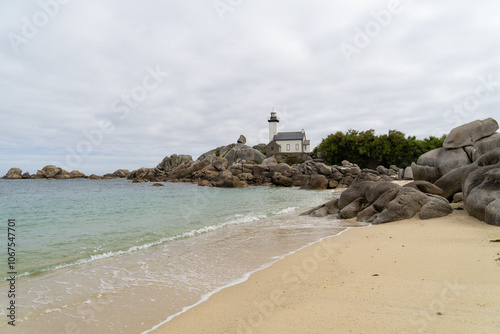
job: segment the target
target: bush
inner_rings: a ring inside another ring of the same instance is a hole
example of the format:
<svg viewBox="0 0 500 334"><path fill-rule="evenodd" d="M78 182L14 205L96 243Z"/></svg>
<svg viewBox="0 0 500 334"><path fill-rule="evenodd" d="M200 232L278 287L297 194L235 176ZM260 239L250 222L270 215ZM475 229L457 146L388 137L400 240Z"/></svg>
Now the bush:
<svg viewBox="0 0 500 334"><path fill-rule="evenodd" d="M296 156L291 156L285 155L281 157L284 158L284 163L285 163L289 165L300 164L305 162L305 160Z"/></svg>
<svg viewBox="0 0 500 334"><path fill-rule="evenodd" d="M322 157L328 165L339 164L344 160L357 164L362 167L367 167L374 164L382 165L386 166L395 165L402 168L411 165L411 163L417 160L419 156L433 149L441 147L446 136L444 135L440 138L431 136L422 140L417 140L416 137L405 137L405 134L396 130L390 130L387 134L376 136L373 129L359 132L351 129L345 133L339 132L331 134L320 143L313 151L313 156L317 156L321 153Z"/></svg>
<svg viewBox="0 0 500 334"><path fill-rule="evenodd" d="M267 153L265 149L261 149L259 148L256 150L260 151L263 155L267 155L265 154Z"/></svg>

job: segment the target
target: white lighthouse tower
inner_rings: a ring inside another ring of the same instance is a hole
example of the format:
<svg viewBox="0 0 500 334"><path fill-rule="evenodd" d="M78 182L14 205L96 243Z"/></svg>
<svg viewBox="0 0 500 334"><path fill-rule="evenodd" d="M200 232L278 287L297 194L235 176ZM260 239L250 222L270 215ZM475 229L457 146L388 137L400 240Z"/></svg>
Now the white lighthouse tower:
<svg viewBox="0 0 500 334"><path fill-rule="evenodd" d="M274 107L272 113L271 111L271 116L268 120L269 124L269 142L273 141L274 137L274 136L278 134L278 126L279 120L276 114L275 108Z"/></svg>

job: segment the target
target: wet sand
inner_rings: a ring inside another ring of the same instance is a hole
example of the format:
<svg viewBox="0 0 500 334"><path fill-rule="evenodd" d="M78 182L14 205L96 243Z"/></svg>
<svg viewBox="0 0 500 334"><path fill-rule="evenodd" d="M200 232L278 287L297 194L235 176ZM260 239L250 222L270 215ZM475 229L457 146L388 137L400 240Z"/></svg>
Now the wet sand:
<svg viewBox="0 0 500 334"><path fill-rule="evenodd" d="M154 333L446 333L500 333L500 243L489 242L500 237L500 228L488 225L470 216L463 210L456 210L447 217L428 220L414 219L370 227L350 229L339 236L329 238L301 250L250 276L247 281L220 291L207 300L156 329Z"/></svg>

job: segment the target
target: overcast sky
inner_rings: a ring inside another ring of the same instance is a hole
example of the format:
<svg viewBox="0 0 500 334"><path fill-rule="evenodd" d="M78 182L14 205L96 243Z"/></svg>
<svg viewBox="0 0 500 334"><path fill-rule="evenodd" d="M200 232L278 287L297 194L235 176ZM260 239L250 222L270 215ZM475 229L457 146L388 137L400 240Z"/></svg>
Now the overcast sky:
<svg viewBox="0 0 500 334"><path fill-rule="evenodd" d="M329 134L337 131L374 129L379 135L393 128L421 138L447 133L455 126L478 119L500 116L500 1L327 1L199 0L183 1L161 0L136 1L124 0L53 0L31 1L1 0L0 8L0 175L5 174L11 166L33 173L50 163L71 170L101 174L123 168L155 167L167 154L190 154L194 158L215 147L232 143L243 133L249 144L268 143L268 115L275 106L280 118L279 131L297 131L304 128L314 147Z"/></svg>

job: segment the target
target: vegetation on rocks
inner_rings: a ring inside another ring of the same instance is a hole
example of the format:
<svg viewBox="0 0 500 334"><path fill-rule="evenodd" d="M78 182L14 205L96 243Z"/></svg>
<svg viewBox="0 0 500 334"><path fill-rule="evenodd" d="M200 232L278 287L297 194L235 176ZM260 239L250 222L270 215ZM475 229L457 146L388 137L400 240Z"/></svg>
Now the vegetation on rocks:
<svg viewBox="0 0 500 334"><path fill-rule="evenodd" d="M387 141L392 145L387 151L388 159L412 159L414 154L423 149L428 150L442 142L442 146L431 150L422 155L409 167L398 170L398 179L407 179L407 174L416 180L402 187L386 181L382 177L378 180L370 179L372 173L366 169L350 183L350 187L341 194L339 198L307 211L303 214L318 217L329 215L344 219L357 217L358 221L370 222L376 224L401 220L411 218L417 214L422 219L439 217L450 214L453 210L448 201L463 202L462 206L471 215L492 225L500 226L500 135L497 131L500 127L497 121L492 118L478 120L456 127L444 138L439 139L434 137L420 141L396 131L390 131L388 135L376 137L372 130L360 133L352 130L344 134L340 132L327 138L320 144L325 160L330 163L334 162L336 152L350 154L349 159L363 163L368 157L384 161L382 156L377 155L387 147ZM376 168L378 173L394 174L397 169L396 165L388 168L381 166ZM323 170L325 166L317 163L318 170ZM385 163L396 162L386 159Z"/></svg>
<svg viewBox="0 0 500 334"><path fill-rule="evenodd" d="M264 155L266 155L266 144L259 144L254 146L253 147L253 148L259 151Z"/></svg>
<svg viewBox="0 0 500 334"><path fill-rule="evenodd" d="M411 165L412 162L416 162L419 156L433 149L441 147L446 137L444 134L440 139L433 136L420 140L410 136L406 137L404 133L396 130L390 130L388 134L380 135L376 135L373 129L359 132L351 129L344 133L339 131L330 135L321 142L313 151L313 156L321 157L328 165L335 165L339 164L344 160L357 164L362 167L366 167L380 165L386 166L395 165L401 168Z"/></svg>
<svg viewBox="0 0 500 334"><path fill-rule="evenodd" d="M300 158L296 156L290 155L292 156L287 156L283 157L285 158L283 162L289 165L301 164L305 162L305 160Z"/></svg>

